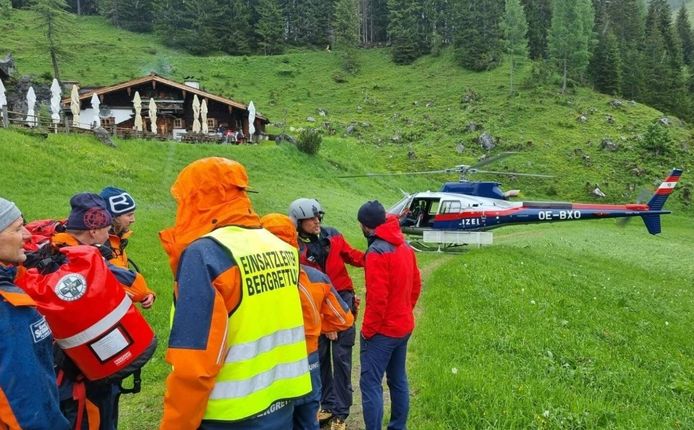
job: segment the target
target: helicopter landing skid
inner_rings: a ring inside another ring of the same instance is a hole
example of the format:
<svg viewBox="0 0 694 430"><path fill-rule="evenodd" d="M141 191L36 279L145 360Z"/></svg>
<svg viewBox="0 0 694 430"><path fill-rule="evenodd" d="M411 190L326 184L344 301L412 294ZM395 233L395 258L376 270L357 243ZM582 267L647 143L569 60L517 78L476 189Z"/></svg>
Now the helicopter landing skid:
<svg viewBox="0 0 694 430"><path fill-rule="evenodd" d="M466 250L465 245L463 244L440 243L436 244L428 244L418 239L419 240L409 240L407 241L411 248L418 252L436 252L440 253L445 252L462 252Z"/></svg>
<svg viewBox="0 0 694 430"><path fill-rule="evenodd" d="M493 242L493 234L490 232L449 231L450 230L424 230L421 238L409 241L410 246L417 251L423 252L428 251L444 252L445 251L461 251L463 246L468 245L479 247L483 245L491 245Z"/></svg>

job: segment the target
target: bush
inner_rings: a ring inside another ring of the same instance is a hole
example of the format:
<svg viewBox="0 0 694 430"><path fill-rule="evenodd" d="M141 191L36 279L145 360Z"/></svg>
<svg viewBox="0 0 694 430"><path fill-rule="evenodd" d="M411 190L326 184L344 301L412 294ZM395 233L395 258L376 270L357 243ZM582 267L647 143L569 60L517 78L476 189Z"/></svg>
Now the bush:
<svg viewBox="0 0 694 430"><path fill-rule="evenodd" d="M670 152L672 144L672 140L668 128L656 122L649 125L641 141L641 146L645 149L653 153L657 156Z"/></svg>
<svg viewBox="0 0 694 430"><path fill-rule="evenodd" d="M311 128L305 128L299 135L297 143L297 147L300 151L310 155L314 155L318 153L322 142L322 136L319 130Z"/></svg>

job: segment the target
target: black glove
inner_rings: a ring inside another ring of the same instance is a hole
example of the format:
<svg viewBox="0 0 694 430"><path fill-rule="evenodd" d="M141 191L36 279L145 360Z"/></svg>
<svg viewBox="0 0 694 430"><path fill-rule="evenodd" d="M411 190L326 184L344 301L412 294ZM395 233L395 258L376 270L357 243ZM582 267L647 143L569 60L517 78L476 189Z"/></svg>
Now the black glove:
<svg viewBox="0 0 694 430"><path fill-rule="evenodd" d="M99 244L95 245L100 252L103 258L107 261L109 261L115 257L114 253L110 246L104 244L98 245Z"/></svg>

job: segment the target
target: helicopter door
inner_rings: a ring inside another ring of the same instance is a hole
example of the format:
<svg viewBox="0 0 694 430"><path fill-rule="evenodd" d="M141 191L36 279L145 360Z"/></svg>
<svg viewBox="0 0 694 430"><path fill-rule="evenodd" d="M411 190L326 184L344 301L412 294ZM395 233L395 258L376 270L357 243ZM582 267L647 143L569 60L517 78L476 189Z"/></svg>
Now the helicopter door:
<svg viewBox="0 0 694 430"><path fill-rule="evenodd" d="M405 215L409 209L411 201L412 201L413 197L412 195L408 195L387 210L387 213L395 215L401 217Z"/></svg>

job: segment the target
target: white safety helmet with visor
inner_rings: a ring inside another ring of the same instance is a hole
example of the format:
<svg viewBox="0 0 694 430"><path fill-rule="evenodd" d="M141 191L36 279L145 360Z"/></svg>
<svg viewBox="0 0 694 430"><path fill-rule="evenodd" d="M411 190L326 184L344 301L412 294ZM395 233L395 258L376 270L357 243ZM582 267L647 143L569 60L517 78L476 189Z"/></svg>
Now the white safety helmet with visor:
<svg viewBox="0 0 694 430"><path fill-rule="evenodd" d="M316 217L322 221L324 213L319 202L315 199L304 198L300 198L295 200L290 204L288 214L296 226L298 226L300 220L308 219Z"/></svg>

